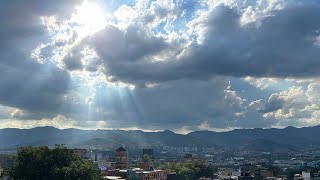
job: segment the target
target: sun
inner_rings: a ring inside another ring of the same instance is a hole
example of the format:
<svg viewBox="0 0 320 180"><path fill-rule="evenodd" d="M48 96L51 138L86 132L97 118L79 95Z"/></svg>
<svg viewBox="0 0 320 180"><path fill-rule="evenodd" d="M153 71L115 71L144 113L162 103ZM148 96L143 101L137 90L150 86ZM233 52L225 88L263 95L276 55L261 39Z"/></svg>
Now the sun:
<svg viewBox="0 0 320 180"><path fill-rule="evenodd" d="M76 12L73 16L72 19L77 25L77 31L80 37L81 36L87 36L92 34L102 29L106 26L106 17L104 12L101 7L97 4L86 1L76 8Z"/></svg>

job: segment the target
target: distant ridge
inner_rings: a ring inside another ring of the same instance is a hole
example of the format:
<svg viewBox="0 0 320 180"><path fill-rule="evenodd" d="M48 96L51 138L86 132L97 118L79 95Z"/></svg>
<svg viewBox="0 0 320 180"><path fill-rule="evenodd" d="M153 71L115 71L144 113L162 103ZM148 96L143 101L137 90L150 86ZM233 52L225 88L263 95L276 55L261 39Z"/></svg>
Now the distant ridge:
<svg viewBox="0 0 320 180"><path fill-rule="evenodd" d="M15 148L25 145L47 145L52 146L55 144L65 144L69 146L76 146L118 145L125 144L129 147L138 148L157 146L186 147L198 147L235 148L241 150L266 151L297 151L312 148L320 148L320 126L297 128L292 126L281 129L272 128L270 129L263 129L259 128L253 129L238 129L226 132L202 131L197 131L191 132L185 135L175 133L169 130L154 132L146 132L139 130L132 130L128 131L122 130L83 130L71 128L69 129L59 129L48 126L43 127L38 127L30 129L22 129L12 128L0 129L0 149Z"/></svg>

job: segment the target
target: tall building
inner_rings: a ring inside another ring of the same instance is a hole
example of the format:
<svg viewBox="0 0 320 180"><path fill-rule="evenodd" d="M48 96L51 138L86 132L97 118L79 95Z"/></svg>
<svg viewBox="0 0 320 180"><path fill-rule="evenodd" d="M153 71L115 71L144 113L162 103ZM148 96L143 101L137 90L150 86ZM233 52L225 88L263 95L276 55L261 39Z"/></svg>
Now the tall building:
<svg viewBox="0 0 320 180"><path fill-rule="evenodd" d="M117 149L116 152L116 159L115 168L118 169L127 169L128 167L128 157L126 149L125 149L122 147L121 147Z"/></svg>

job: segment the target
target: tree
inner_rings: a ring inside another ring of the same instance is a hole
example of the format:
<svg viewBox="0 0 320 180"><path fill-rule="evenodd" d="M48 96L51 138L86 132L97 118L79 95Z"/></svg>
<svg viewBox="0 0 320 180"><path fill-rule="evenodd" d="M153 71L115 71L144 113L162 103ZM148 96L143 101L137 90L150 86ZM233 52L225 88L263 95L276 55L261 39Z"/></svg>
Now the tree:
<svg viewBox="0 0 320 180"><path fill-rule="evenodd" d="M150 155L144 154L143 157L143 162L148 163L153 163L153 160L151 156Z"/></svg>
<svg viewBox="0 0 320 180"><path fill-rule="evenodd" d="M212 177L214 172L218 171L217 170L217 168L210 166L207 167L203 165L190 161L184 161L186 162L174 163L166 163L161 165L160 168L161 169L167 170L176 171L179 176L179 178L186 180L197 179L201 177Z"/></svg>
<svg viewBox="0 0 320 180"><path fill-rule="evenodd" d="M53 149L49 149L46 145L45 147L23 147L18 150L17 160L17 164L13 167L10 174L13 179L18 179L22 180L27 179L41 180L43 179L47 180L56 179L64 179L69 180L73 179L82 180L101 179L101 173L99 169L93 162L81 159L81 158L73 153L73 151L62 146L58 146Z"/></svg>
<svg viewBox="0 0 320 180"><path fill-rule="evenodd" d="M218 168L213 166L209 166L207 167L199 165L198 168L201 170L195 174L196 178L204 177L208 177L213 178L213 174L218 171Z"/></svg>

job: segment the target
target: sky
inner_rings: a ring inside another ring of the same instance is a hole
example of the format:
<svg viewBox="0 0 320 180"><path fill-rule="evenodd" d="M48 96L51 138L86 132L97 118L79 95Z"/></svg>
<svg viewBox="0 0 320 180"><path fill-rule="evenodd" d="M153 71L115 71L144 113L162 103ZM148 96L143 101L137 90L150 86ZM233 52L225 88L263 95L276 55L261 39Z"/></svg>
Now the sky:
<svg viewBox="0 0 320 180"><path fill-rule="evenodd" d="M116 0L27 0L0 1L0 128L31 128L41 126L51 126L59 128L102 129L114 129L156 131L168 129L180 133L200 130L223 131L244 128L272 128L316 126L320 124L320 0Z"/></svg>

